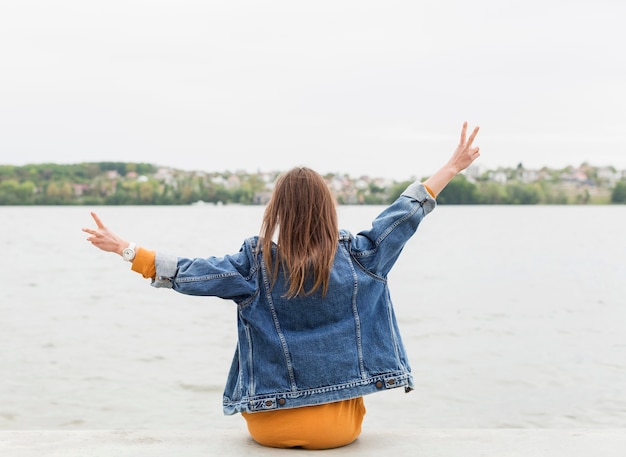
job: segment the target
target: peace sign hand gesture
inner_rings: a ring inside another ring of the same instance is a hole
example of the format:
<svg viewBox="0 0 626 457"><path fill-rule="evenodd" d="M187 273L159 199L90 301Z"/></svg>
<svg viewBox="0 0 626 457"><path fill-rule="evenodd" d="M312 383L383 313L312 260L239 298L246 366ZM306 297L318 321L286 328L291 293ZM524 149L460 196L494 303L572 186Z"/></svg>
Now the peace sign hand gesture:
<svg viewBox="0 0 626 457"><path fill-rule="evenodd" d="M457 174L464 170L476 160L480 156L479 147L474 147L473 142L479 130L477 125L467 139L467 122L464 122L461 133L459 144L450 158L447 163L425 181L424 184L436 197Z"/></svg>
<svg viewBox="0 0 626 457"><path fill-rule="evenodd" d="M464 170L475 160L480 156L479 147L473 147L473 142L479 130L478 125L474 128L468 139L466 139L468 123L464 121L459 144L449 160L448 165L457 173L458 173Z"/></svg>
<svg viewBox="0 0 626 457"><path fill-rule="evenodd" d="M104 251L117 253L118 255L122 255L122 251L129 245L129 242L121 238L105 226L102 221L94 211L90 213L96 224L97 229L86 228L86 227L81 230L91 235L86 239L96 247Z"/></svg>

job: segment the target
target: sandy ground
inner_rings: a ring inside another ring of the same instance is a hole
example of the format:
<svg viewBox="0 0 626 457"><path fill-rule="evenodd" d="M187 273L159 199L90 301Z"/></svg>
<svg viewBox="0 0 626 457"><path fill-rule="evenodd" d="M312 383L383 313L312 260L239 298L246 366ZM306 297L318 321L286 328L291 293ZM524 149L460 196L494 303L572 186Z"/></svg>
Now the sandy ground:
<svg viewBox="0 0 626 457"><path fill-rule="evenodd" d="M0 454L4 457L131 457L172 457L270 455L298 455L323 452L328 455L380 456L385 455L442 457L455 456L472 457L476 456L519 457L579 457L623 457L626 453L626 429L430 429L383 431L370 431L364 434L354 443L346 447L325 451L282 450L260 447L239 430L224 429L203 432L195 431L45 431L0 431Z"/></svg>

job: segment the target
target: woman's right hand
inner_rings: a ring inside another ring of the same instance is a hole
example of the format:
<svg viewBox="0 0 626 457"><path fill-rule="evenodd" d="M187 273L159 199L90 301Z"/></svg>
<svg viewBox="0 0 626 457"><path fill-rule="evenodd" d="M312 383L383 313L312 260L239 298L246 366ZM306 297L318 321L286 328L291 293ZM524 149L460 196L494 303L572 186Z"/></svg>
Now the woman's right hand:
<svg viewBox="0 0 626 457"><path fill-rule="evenodd" d="M479 147L473 147L473 142L479 130L478 125L474 129L467 140L467 129L468 125L465 121L463 124L459 143L451 158L449 159L448 164L456 173L458 173L464 170L475 160L480 156Z"/></svg>
<svg viewBox="0 0 626 457"><path fill-rule="evenodd" d="M457 174L464 170L476 160L480 156L479 147L474 147L473 142L478 132L479 128L477 125L467 139L467 122L464 122L462 129L459 143L453 154L450 158L447 163L425 181L424 185L433 192L436 197Z"/></svg>

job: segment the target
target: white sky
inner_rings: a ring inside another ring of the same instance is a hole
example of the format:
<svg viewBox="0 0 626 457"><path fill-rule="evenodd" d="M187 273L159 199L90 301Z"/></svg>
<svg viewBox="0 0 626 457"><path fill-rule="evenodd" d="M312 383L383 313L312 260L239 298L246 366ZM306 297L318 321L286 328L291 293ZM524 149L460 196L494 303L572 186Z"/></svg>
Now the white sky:
<svg viewBox="0 0 626 457"><path fill-rule="evenodd" d="M619 0L473 0L378 0L285 0L245 1L175 0L41 1L17 0L0 3L0 164L105 161L147 162L185 169L271 171L305 164L320 171L392 177L399 180L431 174L453 151L463 120L480 125L481 164L485 167L514 166L521 161L527 167L578 165L583 162L626 169L626 2Z"/></svg>

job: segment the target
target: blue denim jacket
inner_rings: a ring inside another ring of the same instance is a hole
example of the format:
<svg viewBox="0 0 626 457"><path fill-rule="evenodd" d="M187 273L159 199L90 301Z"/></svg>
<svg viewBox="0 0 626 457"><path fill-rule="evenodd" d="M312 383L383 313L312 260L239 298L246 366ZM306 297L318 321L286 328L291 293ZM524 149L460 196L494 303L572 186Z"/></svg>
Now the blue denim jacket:
<svg viewBox="0 0 626 457"><path fill-rule="evenodd" d="M319 292L309 296L287 299L282 296L287 287L281 272L272 290L263 252L257 254L258 236L246 239L238 253L220 258L179 258L157 253L154 287L167 287L188 295L215 296L235 301L238 312L238 343L224 391L223 404L224 413L253 412L306 406L339 401L393 388L404 387L407 392L413 389L412 377L391 301L386 278L408 239L413 235L424 216L437 205L421 183L415 182L374 220L371 228L354 235L342 229L326 297L322 298Z"/></svg>

